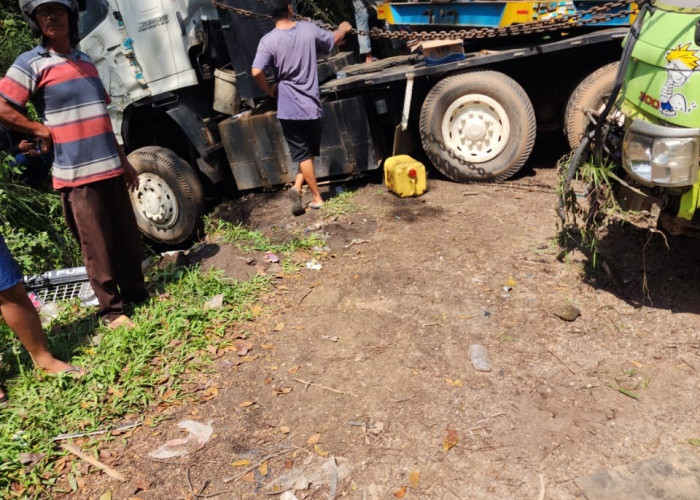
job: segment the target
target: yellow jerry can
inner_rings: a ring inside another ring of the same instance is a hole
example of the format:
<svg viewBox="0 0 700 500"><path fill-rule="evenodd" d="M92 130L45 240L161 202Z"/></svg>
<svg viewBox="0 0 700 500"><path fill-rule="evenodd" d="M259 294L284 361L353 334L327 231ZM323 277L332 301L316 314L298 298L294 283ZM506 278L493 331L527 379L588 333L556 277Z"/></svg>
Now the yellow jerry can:
<svg viewBox="0 0 700 500"><path fill-rule="evenodd" d="M384 180L385 184L389 189L400 197L409 197L422 195L427 189L426 172L424 165L408 155L398 155L386 159L384 166Z"/></svg>

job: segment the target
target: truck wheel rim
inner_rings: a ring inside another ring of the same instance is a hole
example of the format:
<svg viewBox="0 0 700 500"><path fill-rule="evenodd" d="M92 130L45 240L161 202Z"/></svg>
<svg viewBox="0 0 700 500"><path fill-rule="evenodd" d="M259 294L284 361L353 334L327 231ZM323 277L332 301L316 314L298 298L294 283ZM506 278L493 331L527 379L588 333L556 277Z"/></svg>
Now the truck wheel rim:
<svg viewBox="0 0 700 500"><path fill-rule="evenodd" d="M479 94L469 94L459 98L450 105L443 116L442 125L442 135L447 146L467 161L478 163L489 161L499 155L505 148L508 142L510 131L509 120L504 108L495 100L487 96Z"/></svg>
<svg viewBox="0 0 700 500"><path fill-rule="evenodd" d="M143 173L139 175L139 188L132 195L139 212L150 222L160 228L165 229L172 227L178 219L178 206L177 199L174 192L162 178L156 175L149 173Z"/></svg>

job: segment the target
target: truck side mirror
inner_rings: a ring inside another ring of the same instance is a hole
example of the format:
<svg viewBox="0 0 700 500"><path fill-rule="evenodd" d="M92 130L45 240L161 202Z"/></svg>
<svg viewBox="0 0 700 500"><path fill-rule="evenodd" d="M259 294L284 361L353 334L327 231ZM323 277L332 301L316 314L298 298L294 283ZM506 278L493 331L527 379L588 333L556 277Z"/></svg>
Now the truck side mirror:
<svg viewBox="0 0 700 500"><path fill-rule="evenodd" d="M79 11L85 11L87 8L87 0L77 0L78 8Z"/></svg>

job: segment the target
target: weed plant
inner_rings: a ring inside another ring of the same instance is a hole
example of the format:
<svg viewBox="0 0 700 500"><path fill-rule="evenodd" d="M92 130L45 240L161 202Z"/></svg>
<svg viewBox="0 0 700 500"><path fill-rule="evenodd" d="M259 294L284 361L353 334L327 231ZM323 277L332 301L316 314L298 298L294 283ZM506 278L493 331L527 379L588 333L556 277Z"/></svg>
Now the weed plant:
<svg viewBox="0 0 700 500"><path fill-rule="evenodd" d="M570 158L565 158L559 162L560 174L560 184L557 191L558 196L564 200L564 212L566 219L562 224L559 241L566 254L573 247L577 247L590 257L592 265L596 266L599 250L599 237L602 230L607 224L611 216L615 216L623 212L615 198L613 183L615 176L616 165L608 160L597 163L591 159L582 163L576 172L575 178L565 193L563 184L566 172L569 167ZM583 193L577 193L574 186L583 187ZM586 203L580 203L579 199L584 199Z"/></svg>
<svg viewBox="0 0 700 500"><path fill-rule="evenodd" d="M66 376L51 377L38 374L12 333L5 326L0 331L0 380L4 380L10 396L9 406L0 410L0 498L42 498L62 491L58 488L60 473L54 467L58 458L63 454L52 440L56 435L108 428L117 424L143 420L143 415L157 405L167 405L188 399L182 384L189 378L184 374L207 369L211 364L211 346L221 347L232 341L234 327L254 318L256 299L269 288L269 277L259 276L245 282L227 279L218 271L203 272L197 267L171 268L155 270L148 274L148 289L158 292L146 305L136 308L131 315L138 327L113 331L97 324L92 311L73 303L54 322L49 338L51 350L57 355L87 369L87 375L79 381ZM272 245L261 235L238 226L210 221L221 237L254 250L274 251L289 256L296 249L310 248L318 244L315 237L291 241L281 245ZM24 469L20 458L44 453L36 466ZM106 434L82 445L88 454L96 451L100 439L114 439ZM219 293L223 296L223 308L207 308L204 304ZM68 488L75 489L77 470L68 471Z"/></svg>

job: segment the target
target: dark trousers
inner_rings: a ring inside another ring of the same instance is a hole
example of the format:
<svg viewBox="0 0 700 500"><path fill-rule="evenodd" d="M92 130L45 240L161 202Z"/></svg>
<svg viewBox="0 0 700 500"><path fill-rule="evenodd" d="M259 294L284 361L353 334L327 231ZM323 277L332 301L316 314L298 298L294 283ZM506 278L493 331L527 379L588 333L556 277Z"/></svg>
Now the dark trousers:
<svg viewBox="0 0 700 500"><path fill-rule="evenodd" d="M61 200L66 221L70 230L79 242L88 276L99 303L99 316L114 319L123 313L124 301L138 301L147 297L141 268L142 252L140 237L124 179L120 176L78 187L61 189Z"/></svg>

